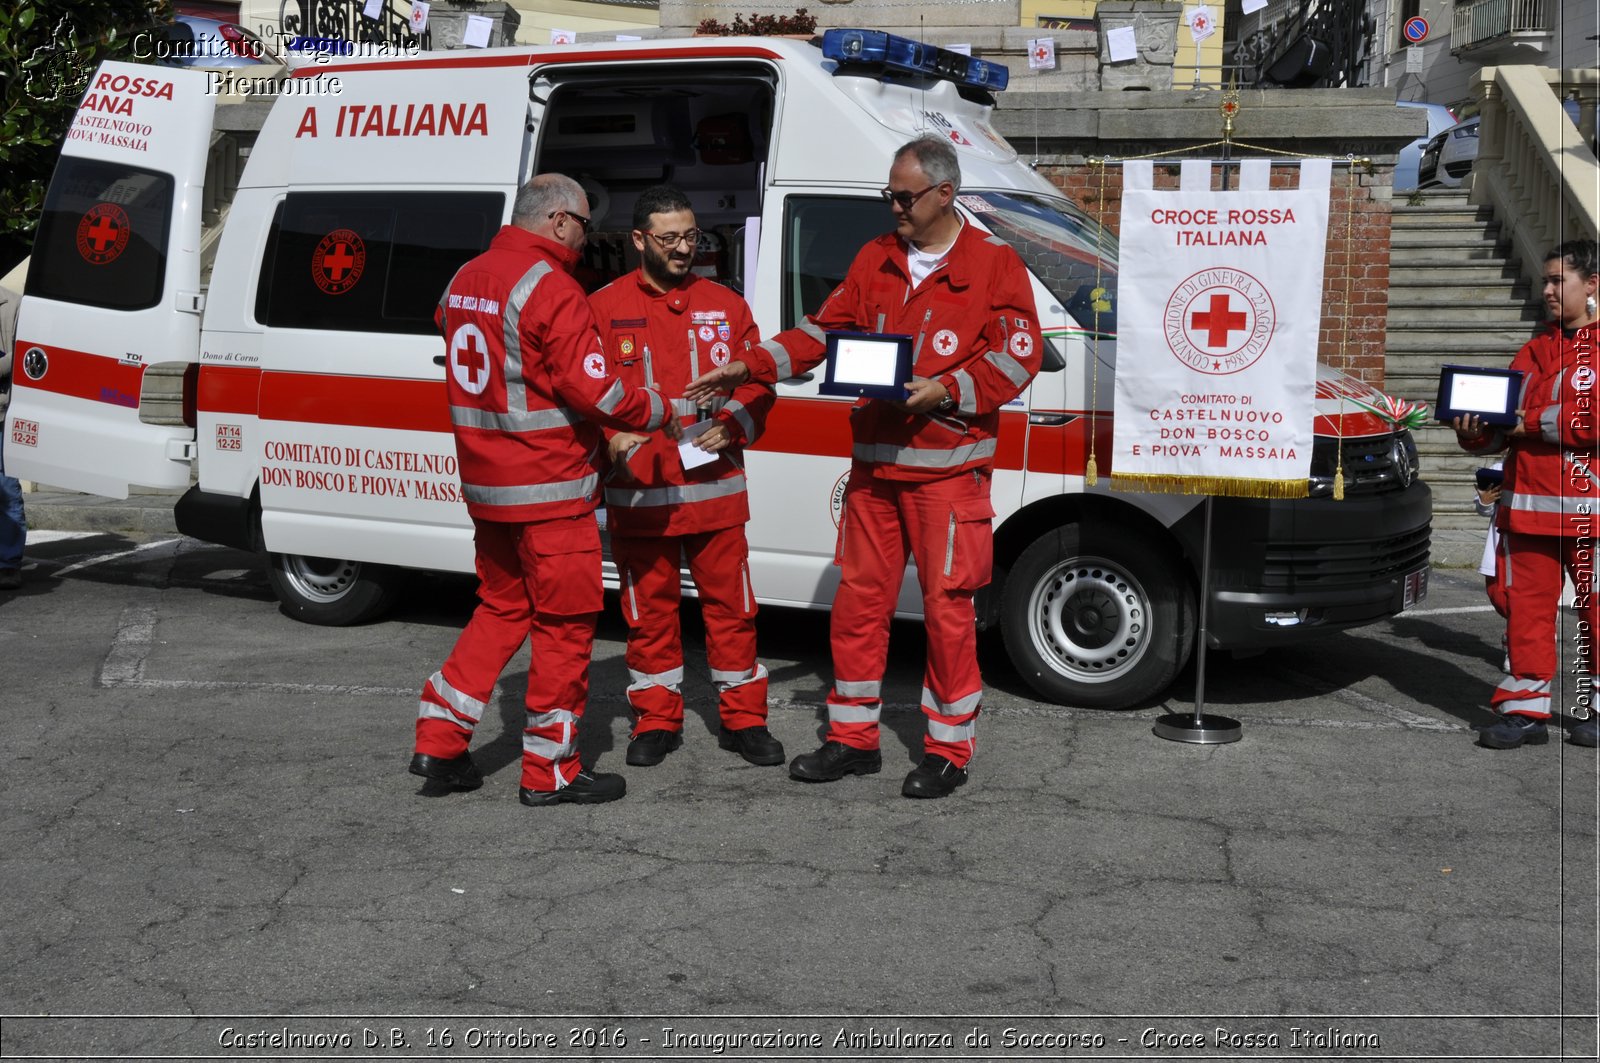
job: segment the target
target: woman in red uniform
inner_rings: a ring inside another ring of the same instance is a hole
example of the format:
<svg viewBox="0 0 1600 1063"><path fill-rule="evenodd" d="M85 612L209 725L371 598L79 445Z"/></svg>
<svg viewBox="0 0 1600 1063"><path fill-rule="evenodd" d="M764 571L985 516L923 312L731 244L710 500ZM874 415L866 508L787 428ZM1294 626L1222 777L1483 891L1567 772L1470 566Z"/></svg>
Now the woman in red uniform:
<svg viewBox="0 0 1600 1063"><path fill-rule="evenodd" d="M1577 721L1569 734L1573 744L1600 746L1600 726L1595 717L1596 636L1600 634L1600 603L1594 592L1596 511L1600 506L1600 458L1597 452L1597 369L1597 246L1593 240L1561 243L1545 258L1542 295L1552 318L1549 328L1525 345L1510 366L1525 373L1518 421L1512 428L1490 428L1471 415L1453 422L1461 447L1478 455L1506 450L1504 485L1497 525L1505 538L1502 573L1509 611L1507 629L1510 670L1494 691L1490 704L1499 718L1480 730L1479 744L1502 750L1547 741L1553 687ZM1575 587L1577 673L1567 682L1557 681L1560 658L1556 638L1556 622L1565 571Z"/></svg>

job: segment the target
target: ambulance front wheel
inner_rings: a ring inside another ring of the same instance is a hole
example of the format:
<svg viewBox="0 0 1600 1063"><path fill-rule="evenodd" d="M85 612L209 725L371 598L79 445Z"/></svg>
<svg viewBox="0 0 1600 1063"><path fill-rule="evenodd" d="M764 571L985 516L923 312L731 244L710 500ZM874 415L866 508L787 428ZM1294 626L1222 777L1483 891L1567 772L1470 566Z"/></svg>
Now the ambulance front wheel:
<svg viewBox="0 0 1600 1063"><path fill-rule="evenodd" d="M328 626L342 626L356 624L380 615L394 602L400 588L400 573L391 567L364 562L275 553L270 553L268 570L269 580L285 614L304 623Z"/></svg>
<svg viewBox="0 0 1600 1063"><path fill-rule="evenodd" d="M1186 574L1172 548L1132 527L1093 533L1076 523L1047 532L1024 550L1011 567L1003 592L1001 626L1009 657L1025 681L1042 696L1060 704L1111 709L1133 708L1163 691L1187 662L1195 636L1195 603Z"/></svg>

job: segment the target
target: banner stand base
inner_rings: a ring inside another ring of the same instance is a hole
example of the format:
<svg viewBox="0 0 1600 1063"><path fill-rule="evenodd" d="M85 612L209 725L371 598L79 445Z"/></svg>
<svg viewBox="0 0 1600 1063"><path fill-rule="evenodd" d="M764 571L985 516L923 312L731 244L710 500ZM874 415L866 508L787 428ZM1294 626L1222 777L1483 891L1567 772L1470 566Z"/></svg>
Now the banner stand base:
<svg viewBox="0 0 1600 1063"><path fill-rule="evenodd" d="M1160 716L1152 728L1154 734L1163 739L1192 744L1224 744L1239 741L1242 736L1242 727L1238 720L1216 715L1175 713Z"/></svg>

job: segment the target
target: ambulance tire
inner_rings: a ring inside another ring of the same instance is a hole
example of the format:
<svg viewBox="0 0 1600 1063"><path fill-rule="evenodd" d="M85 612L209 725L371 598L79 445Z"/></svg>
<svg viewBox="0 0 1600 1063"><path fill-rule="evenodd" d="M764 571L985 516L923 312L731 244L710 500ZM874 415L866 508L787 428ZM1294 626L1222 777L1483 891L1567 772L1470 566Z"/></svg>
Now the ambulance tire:
<svg viewBox="0 0 1600 1063"><path fill-rule="evenodd" d="M1164 691L1188 662L1195 636L1195 600L1187 575L1173 549L1146 533L1128 528L1091 532L1081 524L1068 524L1045 533L1019 555L1006 578L1001 607L1001 629L1008 655L1024 680L1044 698L1065 705L1112 709L1135 708Z"/></svg>
<svg viewBox="0 0 1600 1063"><path fill-rule="evenodd" d="M301 622L324 626L344 626L358 624L377 617L387 611L398 596L402 583L399 569L364 562L275 553L269 553L268 578L284 614Z"/></svg>

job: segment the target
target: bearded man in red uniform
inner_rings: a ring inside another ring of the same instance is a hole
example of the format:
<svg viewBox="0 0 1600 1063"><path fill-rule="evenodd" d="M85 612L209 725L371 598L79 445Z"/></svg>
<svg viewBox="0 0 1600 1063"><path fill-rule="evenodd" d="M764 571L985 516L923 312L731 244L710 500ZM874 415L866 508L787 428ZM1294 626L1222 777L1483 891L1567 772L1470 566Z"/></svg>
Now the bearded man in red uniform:
<svg viewBox="0 0 1600 1063"><path fill-rule="evenodd" d="M676 434L677 422L659 390L625 385L607 359L583 290L571 275L590 227L585 192L576 182L557 173L534 177L517 195L510 225L502 227L484 253L465 264L452 279L435 315L448 349L446 384L464 497L473 523L480 603L444 665L424 684L410 772L458 789L476 789L482 778L467 748L500 673L525 640L532 639L520 796L525 805L610 802L625 795L623 777L584 770L577 757L577 728L585 710L596 616L603 605L600 540L594 512L600 497L605 443L598 424Z"/></svg>
<svg viewBox="0 0 1600 1063"><path fill-rule="evenodd" d="M769 386L749 382L699 408L681 397L685 386L704 371L725 365L760 341L746 302L736 292L692 273L699 233L690 200L677 188L660 184L641 193L634 206L632 239L641 267L591 296L591 303L600 331L625 383L661 389L693 440L684 450L667 439L619 431L609 441L615 471L604 490L611 543L621 582L620 600L629 631L626 654L635 724L625 761L632 766L654 766L681 743L684 713L681 685L684 670L679 618L681 560L688 565L701 601L711 679L718 692L719 745L760 766L784 762L784 747L767 730L767 669L757 661L754 601L744 527L749 517L741 450L757 439L775 395Z"/></svg>
<svg viewBox="0 0 1600 1063"><path fill-rule="evenodd" d="M1522 347L1510 365L1524 374L1517 423L1507 429L1486 425L1474 414L1454 419L1459 445L1476 455L1506 451L1503 487L1496 520L1501 533L1500 577L1506 589L1509 671L1490 697L1497 719L1479 731L1479 744L1498 750L1548 742L1547 722L1552 716L1552 687L1560 659L1556 642L1556 623L1565 574L1573 581L1580 624L1577 642L1580 672L1569 693L1577 722L1569 734L1574 745L1600 746L1600 726L1595 717L1596 638L1600 628L1600 602L1594 586L1596 535L1600 528L1600 404L1597 299L1600 288L1600 265L1594 240L1572 240L1553 248L1544 261L1542 294L1551 318L1549 327Z"/></svg>
<svg viewBox="0 0 1600 1063"><path fill-rule="evenodd" d="M1041 339L1029 275L1016 253L1004 242L964 221L954 207L961 176L954 146L939 137L922 137L898 149L883 193L897 227L863 246L842 283L809 319L700 379L687 392L696 400L747 379L770 383L806 372L824 360L830 330L912 335L915 363L903 402L862 398L851 412L853 459L840 527L841 583L830 615L835 681L828 697L828 727L822 747L791 762L791 777L821 783L881 770L879 718L890 627L908 553L915 559L922 592L928 651L921 705L928 722L922 761L903 781L904 797L941 798L966 782L983 688L977 660L973 595L991 579L993 549L990 486L1001 407L1024 390L1040 367Z"/></svg>

